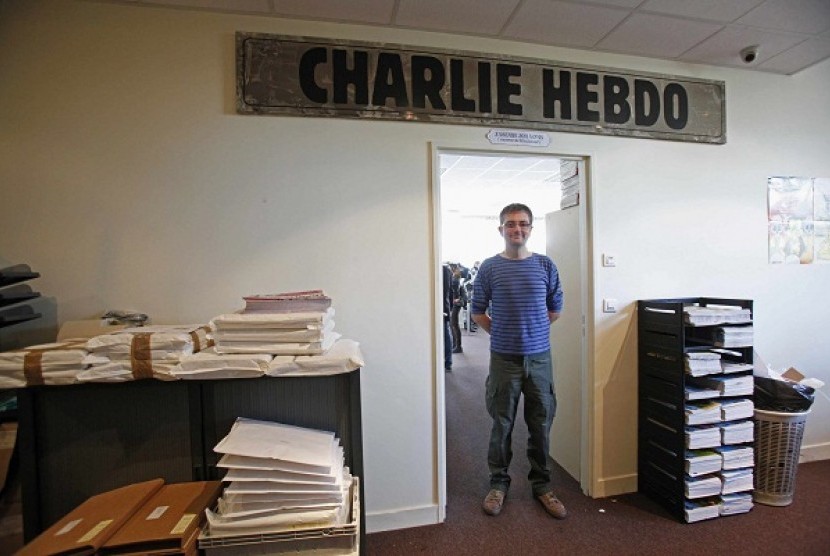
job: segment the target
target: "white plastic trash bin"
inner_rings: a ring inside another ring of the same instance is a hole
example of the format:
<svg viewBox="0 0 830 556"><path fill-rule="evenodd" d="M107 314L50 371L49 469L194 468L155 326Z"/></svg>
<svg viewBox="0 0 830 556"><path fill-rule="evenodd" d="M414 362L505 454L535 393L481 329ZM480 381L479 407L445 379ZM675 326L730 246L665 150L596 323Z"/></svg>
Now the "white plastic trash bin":
<svg viewBox="0 0 830 556"><path fill-rule="evenodd" d="M758 503L775 506L785 506L792 503L795 489L795 482L804 428L809 411L793 413L754 409L755 429L755 459L753 500Z"/></svg>

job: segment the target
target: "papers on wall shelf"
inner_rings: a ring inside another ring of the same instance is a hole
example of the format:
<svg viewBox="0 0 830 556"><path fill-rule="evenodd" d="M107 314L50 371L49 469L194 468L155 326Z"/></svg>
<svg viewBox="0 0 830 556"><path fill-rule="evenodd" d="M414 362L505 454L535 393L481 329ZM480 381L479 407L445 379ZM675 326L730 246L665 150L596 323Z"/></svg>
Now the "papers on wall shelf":
<svg viewBox="0 0 830 556"><path fill-rule="evenodd" d="M719 354L709 351L691 352L685 355L685 373L694 377L714 374L718 374L722 372L721 359Z"/></svg>
<svg viewBox="0 0 830 556"><path fill-rule="evenodd" d="M684 307L684 321L689 324L696 326L700 326L724 324L735 324L748 323L752 322L751 310L733 306L710 305L705 307L697 306L690 306Z"/></svg>
<svg viewBox="0 0 830 556"><path fill-rule="evenodd" d="M754 450L752 446L740 445L726 445L714 448L715 452L719 454L722 459L722 469L736 469L754 466Z"/></svg>
<svg viewBox="0 0 830 556"><path fill-rule="evenodd" d="M717 327L714 331L714 342L716 346L729 348L742 347L751 347L753 344L753 327L751 326L727 327Z"/></svg>
<svg viewBox="0 0 830 556"><path fill-rule="evenodd" d="M685 494L686 498L693 499L713 496L721 493L722 484L719 476L715 475L698 477L686 477L684 482Z"/></svg>
<svg viewBox="0 0 830 556"><path fill-rule="evenodd" d="M687 403L685 407L685 421L687 425L697 425L717 423L721 421L721 405L719 402L709 401L707 402Z"/></svg>
<svg viewBox="0 0 830 556"><path fill-rule="evenodd" d="M721 496L720 511L720 515L731 515L745 513L751 510L753 506L752 493L743 493L725 494Z"/></svg>
<svg viewBox="0 0 830 556"><path fill-rule="evenodd" d="M685 519L687 523L691 523L708 519L717 518L720 514L720 498L705 498L694 500L685 500Z"/></svg>
<svg viewBox="0 0 830 556"><path fill-rule="evenodd" d="M751 442L754 440L754 424L752 420L741 421L726 423L722 423L717 426L721 432L721 444L737 444Z"/></svg>
<svg viewBox="0 0 830 556"><path fill-rule="evenodd" d="M684 385L685 399L688 400L696 400L716 398L720 396L720 391L716 389L707 388L690 385Z"/></svg>
<svg viewBox="0 0 830 556"><path fill-rule="evenodd" d="M747 398L737 399L721 400L721 421L729 421L750 418L754 416L754 405L752 400Z"/></svg>
<svg viewBox="0 0 830 556"><path fill-rule="evenodd" d="M691 449L713 448L721 445L721 430L715 425L703 425L699 426L686 426L685 431L686 448Z"/></svg>
<svg viewBox="0 0 830 556"><path fill-rule="evenodd" d="M726 494L751 490L753 489L753 472L752 468L744 468L746 469L723 470L718 474L723 484L721 493Z"/></svg>
<svg viewBox="0 0 830 556"><path fill-rule="evenodd" d="M686 474L692 477L716 472L721 470L722 466L722 456L714 450L687 450L685 454L685 470Z"/></svg>
<svg viewBox="0 0 830 556"><path fill-rule="evenodd" d="M697 377L693 379L689 379L693 385L704 388L708 388L718 390L722 396L747 396L752 395L754 388L754 379L752 375L739 375L733 376L720 375L716 376Z"/></svg>
<svg viewBox="0 0 830 556"><path fill-rule="evenodd" d="M215 452L224 454L218 466L227 469L224 481L229 482L215 509L206 511L210 537L290 531L310 527L337 526L347 522L350 505L349 494L353 480L344 462L343 449L333 433L270 422L239 418L234 424L229 434L214 447Z"/></svg>

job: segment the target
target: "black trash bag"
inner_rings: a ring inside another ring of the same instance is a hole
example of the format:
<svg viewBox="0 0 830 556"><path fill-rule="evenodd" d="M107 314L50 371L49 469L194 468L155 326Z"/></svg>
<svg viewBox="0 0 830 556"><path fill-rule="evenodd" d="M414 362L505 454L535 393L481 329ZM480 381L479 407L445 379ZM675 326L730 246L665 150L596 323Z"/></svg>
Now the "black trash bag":
<svg viewBox="0 0 830 556"><path fill-rule="evenodd" d="M814 388L802 384L765 377L754 376L754 405L756 409L781 412L796 413L808 411L813 403L814 399Z"/></svg>

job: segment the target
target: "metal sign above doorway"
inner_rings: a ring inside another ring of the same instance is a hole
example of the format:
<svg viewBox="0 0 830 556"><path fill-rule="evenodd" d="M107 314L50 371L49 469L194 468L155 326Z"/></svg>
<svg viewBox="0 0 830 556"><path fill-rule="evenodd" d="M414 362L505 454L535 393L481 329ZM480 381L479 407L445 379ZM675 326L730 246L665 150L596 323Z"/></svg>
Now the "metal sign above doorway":
<svg viewBox="0 0 830 556"><path fill-rule="evenodd" d="M245 114L266 114L408 121L524 128L535 130L584 133L719 144L725 143L725 86L724 82L578 65L545 60L388 44L238 32L236 36L237 81L237 112Z"/></svg>

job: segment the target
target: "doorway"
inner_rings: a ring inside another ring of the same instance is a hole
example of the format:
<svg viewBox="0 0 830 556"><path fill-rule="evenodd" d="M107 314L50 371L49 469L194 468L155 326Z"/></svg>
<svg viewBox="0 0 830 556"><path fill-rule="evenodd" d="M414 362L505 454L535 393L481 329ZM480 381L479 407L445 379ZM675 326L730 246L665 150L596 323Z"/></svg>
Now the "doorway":
<svg viewBox="0 0 830 556"><path fill-rule="evenodd" d="M551 455L556 462L580 483L583 492L588 492L588 449L586 387L587 365L585 333L587 288L583 287L587 266L585 194L585 161L579 157L548 154L442 149L433 149L433 160L435 164L433 194L434 201L436 257L439 263L458 263L467 268L503 250L503 240L497 231L499 210L510 202L523 202L534 211L534 229L527 246L532 251L547 254L557 263L566 289L567 332L555 324L551 334L557 395L559 402L552 432ZM439 438L439 504L442 520L448 494L446 490L446 443L458 440L449 437L445 421L446 400L443 376L438 376L438 399L443 403L438 415ZM563 181L568 181L565 204L573 204L573 184L577 183L577 203L566 211L561 210ZM443 361L443 336L436 334L438 361ZM471 345L488 346L490 341L477 338ZM560 378L558 368L571 370Z"/></svg>

